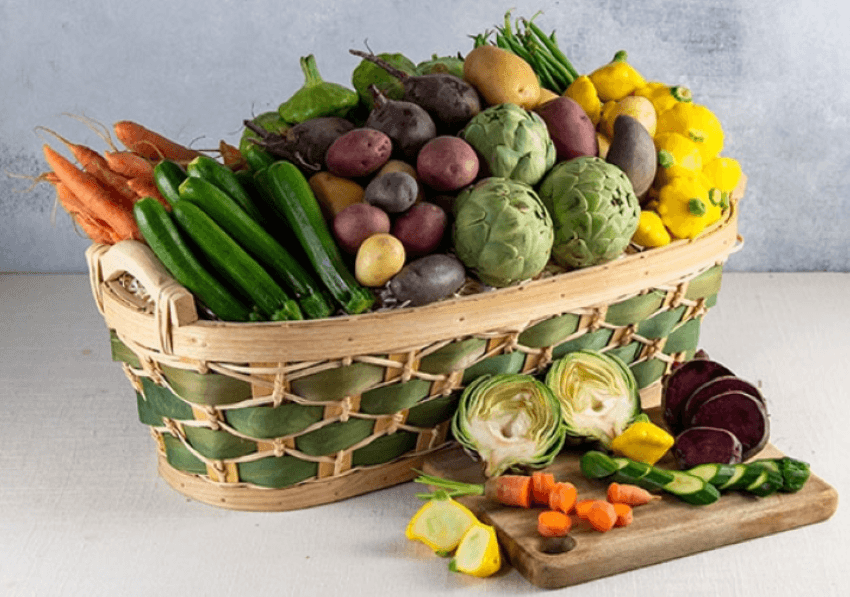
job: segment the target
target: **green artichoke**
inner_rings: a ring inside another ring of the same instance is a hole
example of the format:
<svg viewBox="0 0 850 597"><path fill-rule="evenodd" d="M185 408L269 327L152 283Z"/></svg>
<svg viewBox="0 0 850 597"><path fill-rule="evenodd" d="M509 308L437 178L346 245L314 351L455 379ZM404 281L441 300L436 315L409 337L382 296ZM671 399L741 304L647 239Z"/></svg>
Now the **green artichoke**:
<svg viewBox="0 0 850 597"><path fill-rule="evenodd" d="M597 157L583 156L559 163L549 171L539 187L539 195L552 217L555 229L555 239L551 256L560 265L570 268L580 268L610 261L624 252L637 228L640 211L639 201L628 178L621 169Z"/></svg>
<svg viewBox="0 0 850 597"><path fill-rule="evenodd" d="M453 244L458 258L486 284L497 287L505 287L535 276L543 270L549 260L554 236L553 225L550 216L532 187L524 183L508 179L491 177L482 180L461 192L454 201Z"/></svg>
<svg viewBox="0 0 850 597"><path fill-rule="evenodd" d="M483 110L473 117L460 134L482 156L491 176L509 178L531 185L536 185L556 162L556 150L545 123L539 115L514 104L507 103L492 106Z"/></svg>
<svg viewBox="0 0 850 597"><path fill-rule="evenodd" d="M565 440L565 428L558 400L546 385L532 376L524 374L499 374L479 376L464 389L452 421L452 434L466 450L484 462L484 473L487 478L497 476L510 469L539 469L549 465L562 448Z"/></svg>
<svg viewBox="0 0 850 597"><path fill-rule="evenodd" d="M606 447L642 413L638 386L631 370L623 361L615 356L592 350L579 350L568 354L553 363L546 375L545 382L560 402L562 416L566 426L566 435L576 442L597 441Z"/></svg>

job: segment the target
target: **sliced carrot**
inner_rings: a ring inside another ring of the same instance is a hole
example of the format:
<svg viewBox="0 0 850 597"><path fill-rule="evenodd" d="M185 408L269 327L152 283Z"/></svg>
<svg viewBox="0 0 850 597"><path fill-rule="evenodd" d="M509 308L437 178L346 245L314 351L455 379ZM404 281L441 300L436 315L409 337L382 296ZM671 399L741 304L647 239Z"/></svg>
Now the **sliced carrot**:
<svg viewBox="0 0 850 597"><path fill-rule="evenodd" d="M501 475L485 482L485 495L504 505L515 506L526 508L532 507L532 484L531 477L526 475Z"/></svg>
<svg viewBox="0 0 850 597"><path fill-rule="evenodd" d="M596 500L589 510L587 519L593 528L598 531L603 532L611 530L614 526L617 519L617 515L613 504L603 500Z"/></svg>
<svg viewBox="0 0 850 597"><path fill-rule="evenodd" d="M550 492L555 483L555 479L553 474L540 471L536 471L531 474L532 484L532 498L534 503L540 505L548 505Z"/></svg>
<svg viewBox="0 0 850 597"><path fill-rule="evenodd" d="M133 121L124 120L114 123L113 129L118 140L128 149L148 159L169 159L186 164L201 153L171 140Z"/></svg>
<svg viewBox="0 0 850 597"><path fill-rule="evenodd" d="M581 518L586 519L589 513L590 509L593 505L596 500L590 499L586 499L582 500L577 500L574 510L577 516Z"/></svg>
<svg viewBox="0 0 850 597"><path fill-rule="evenodd" d="M632 506L644 505L654 500L662 499L661 497L653 494L641 487L635 485L612 482L609 486L607 492L607 498L610 503L623 503Z"/></svg>
<svg viewBox="0 0 850 597"><path fill-rule="evenodd" d="M547 537L562 537L568 534L572 525L572 521L568 515L559 511L548 510L541 512L538 516L538 531L540 535Z"/></svg>
<svg viewBox="0 0 850 597"><path fill-rule="evenodd" d="M551 489L549 496L549 509L561 511L568 514L574 509L577 501L577 489L571 482L556 482Z"/></svg>
<svg viewBox="0 0 850 597"><path fill-rule="evenodd" d="M623 526L627 526L633 522L633 510L630 505L623 503L614 503L613 507L616 514L616 519L615 526L621 527Z"/></svg>
<svg viewBox="0 0 850 597"><path fill-rule="evenodd" d="M140 232L131 211L124 208L114 194L100 185L93 176L81 170L45 143L43 150L46 161L56 176L80 202L84 207L84 213L107 224L120 239L142 239Z"/></svg>

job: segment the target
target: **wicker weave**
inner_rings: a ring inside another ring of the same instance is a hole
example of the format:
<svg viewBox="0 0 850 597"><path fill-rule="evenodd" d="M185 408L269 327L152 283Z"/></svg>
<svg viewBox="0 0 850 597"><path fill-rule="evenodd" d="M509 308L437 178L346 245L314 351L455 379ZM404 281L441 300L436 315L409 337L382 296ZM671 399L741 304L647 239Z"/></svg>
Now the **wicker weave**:
<svg viewBox="0 0 850 597"><path fill-rule="evenodd" d="M691 357L696 349L701 319L717 298L724 261L740 246L734 207L726 219L698 239L631 255L605 265L547 277L515 287L447 300L422 307L311 321L251 324L230 324L200 320L192 296L169 277L145 246L135 242L91 247L87 253L95 300L112 334L114 359L119 360L137 393L140 420L149 426L158 446L160 473L176 490L204 502L237 509L285 510L329 502L408 480L427 455L446 446L448 426L461 388L480 373L543 371L552 360L574 349L589 347L617 354L633 368L646 406L656 404L661 377L675 364Z"/></svg>

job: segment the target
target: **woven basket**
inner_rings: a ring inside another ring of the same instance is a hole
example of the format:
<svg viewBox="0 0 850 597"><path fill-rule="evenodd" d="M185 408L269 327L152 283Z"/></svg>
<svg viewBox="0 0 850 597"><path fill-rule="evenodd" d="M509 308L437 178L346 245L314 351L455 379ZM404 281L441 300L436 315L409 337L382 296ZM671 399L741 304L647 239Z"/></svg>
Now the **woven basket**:
<svg viewBox="0 0 850 597"><path fill-rule="evenodd" d="M339 500L409 480L427 455L447 446L447 433L461 387L482 373L542 371L552 360L579 347L610 351L629 363L638 381L644 406L658 405L661 379L675 363L690 359L696 351L702 317L717 299L724 261L742 244L737 232L737 203L743 192L743 182L726 217L699 238L625 256L607 264L541 278L513 287L467 295L419 307L296 322L224 323L200 319L192 295L172 279L145 245L130 240L112 246L92 245L86 253L94 298L111 334L114 361L120 361L137 394L139 420L149 427L156 442L160 475L177 491L201 502L239 510L290 510Z"/></svg>

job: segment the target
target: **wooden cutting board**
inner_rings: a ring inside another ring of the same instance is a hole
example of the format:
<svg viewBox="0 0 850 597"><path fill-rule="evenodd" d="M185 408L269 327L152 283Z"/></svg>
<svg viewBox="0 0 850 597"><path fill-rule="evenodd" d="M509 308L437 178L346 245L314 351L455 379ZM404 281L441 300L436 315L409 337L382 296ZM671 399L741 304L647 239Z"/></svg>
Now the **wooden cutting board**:
<svg viewBox="0 0 850 597"><path fill-rule="evenodd" d="M739 492L724 493L718 502L707 506L691 506L670 495L662 494L662 499L634 509L634 520L631 525L604 533L593 530L587 523L574 516L571 534L576 546L568 552L551 555L541 551L543 540L536 532L536 517L543 508L527 509L504 507L478 496L458 498L484 522L495 528L505 555L513 566L535 586L550 589L570 586L730 544L740 542L826 520L837 510L838 492L813 473L805 486L797 493L783 493L761 498ZM423 471L429 474L467 482L483 483L480 463L474 461L460 448L445 449L424 462ZM605 499L608 481L586 479L579 470L579 452L560 454L546 471L554 473L556 480L569 480L579 489L579 499ZM780 452L770 444L756 458L782 456ZM657 465L676 468L670 454Z"/></svg>

